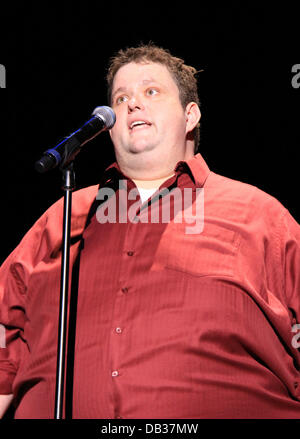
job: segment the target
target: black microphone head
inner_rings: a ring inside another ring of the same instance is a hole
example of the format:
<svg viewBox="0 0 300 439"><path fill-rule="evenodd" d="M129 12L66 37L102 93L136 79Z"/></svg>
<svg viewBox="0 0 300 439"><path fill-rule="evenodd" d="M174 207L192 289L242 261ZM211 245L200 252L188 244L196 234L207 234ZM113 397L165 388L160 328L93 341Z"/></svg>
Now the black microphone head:
<svg viewBox="0 0 300 439"><path fill-rule="evenodd" d="M114 111L111 107L105 106L100 106L95 108L92 114L97 117L101 118L104 122L106 127L106 129L111 129L114 125L116 121L116 116Z"/></svg>
<svg viewBox="0 0 300 439"><path fill-rule="evenodd" d="M57 163L55 159L54 155L49 154L45 154L40 160L36 161L34 166L36 171L37 171L40 173L44 173L49 170L56 166Z"/></svg>

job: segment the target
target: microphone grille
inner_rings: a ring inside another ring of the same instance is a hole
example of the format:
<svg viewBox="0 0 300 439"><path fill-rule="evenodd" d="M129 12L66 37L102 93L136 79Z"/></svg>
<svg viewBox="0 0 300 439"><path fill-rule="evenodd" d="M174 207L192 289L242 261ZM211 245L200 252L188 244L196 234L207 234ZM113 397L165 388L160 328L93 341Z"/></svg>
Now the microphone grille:
<svg viewBox="0 0 300 439"><path fill-rule="evenodd" d="M92 114L95 116L100 117L104 120L105 125L107 129L111 129L114 125L116 121L116 116L114 111L111 107L105 106L100 106L95 108Z"/></svg>

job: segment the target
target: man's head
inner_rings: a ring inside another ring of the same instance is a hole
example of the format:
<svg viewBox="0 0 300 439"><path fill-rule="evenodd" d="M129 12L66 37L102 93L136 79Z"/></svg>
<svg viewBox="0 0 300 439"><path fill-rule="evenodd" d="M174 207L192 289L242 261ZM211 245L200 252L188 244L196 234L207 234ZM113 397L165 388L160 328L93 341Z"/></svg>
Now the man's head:
<svg viewBox="0 0 300 439"><path fill-rule="evenodd" d="M185 65L183 60L172 56L167 50L151 45L146 45L119 51L111 60L107 76L109 104L114 108L117 116L117 122L111 131L111 135L119 164L145 165L149 164L154 169L158 160L169 162L176 160L188 159L197 148L199 140L199 128L198 123L200 119L199 100L197 91L196 70L192 67ZM132 126L133 122L137 123L144 120L145 125ZM138 153L142 153L137 159Z"/></svg>

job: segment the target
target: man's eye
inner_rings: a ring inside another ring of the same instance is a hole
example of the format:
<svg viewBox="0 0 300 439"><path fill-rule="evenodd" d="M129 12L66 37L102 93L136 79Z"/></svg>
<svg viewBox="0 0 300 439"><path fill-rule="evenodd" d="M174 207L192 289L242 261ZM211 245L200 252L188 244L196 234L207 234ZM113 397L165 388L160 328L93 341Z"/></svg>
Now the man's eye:
<svg viewBox="0 0 300 439"><path fill-rule="evenodd" d="M125 95L121 96L119 96L116 100L116 104L120 104L128 100L128 97Z"/></svg>
<svg viewBox="0 0 300 439"><path fill-rule="evenodd" d="M153 88L151 88L147 90L147 95L152 96L157 94L158 92L159 91Z"/></svg>

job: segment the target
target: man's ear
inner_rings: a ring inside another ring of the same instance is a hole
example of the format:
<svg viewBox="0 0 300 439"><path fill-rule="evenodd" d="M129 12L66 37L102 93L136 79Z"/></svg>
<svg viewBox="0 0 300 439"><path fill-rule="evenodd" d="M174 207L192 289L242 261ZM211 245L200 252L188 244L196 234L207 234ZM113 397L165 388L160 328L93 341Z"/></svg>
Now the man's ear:
<svg viewBox="0 0 300 439"><path fill-rule="evenodd" d="M186 121L186 133L191 132L192 132L199 122L201 118L201 113L198 104L194 102L190 102L186 107L185 111Z"/></svg>

